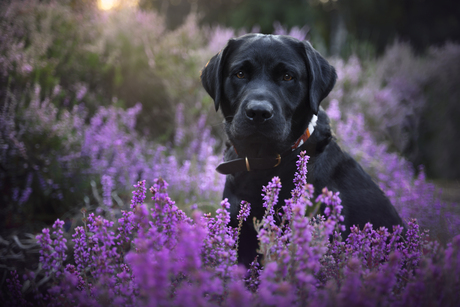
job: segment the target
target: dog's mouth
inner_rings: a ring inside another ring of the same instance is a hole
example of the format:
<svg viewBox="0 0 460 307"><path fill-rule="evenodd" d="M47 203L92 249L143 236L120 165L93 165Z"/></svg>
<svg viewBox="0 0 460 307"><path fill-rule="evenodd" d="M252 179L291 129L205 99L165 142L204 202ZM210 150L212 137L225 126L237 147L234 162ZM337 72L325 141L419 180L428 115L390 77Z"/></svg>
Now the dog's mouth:
<svg viewBox="0 0 460 307"><path fill-rule="evenodd" d="M254 158L271 157L276 156L287 149L290 145L285 141L288 134L284 130L278 129L234 129L230 128L228 135L231 142L240 156L245 156Z"/></svg>
<svg viewBox="0 0 460 307"><path fill-rule="evenodd" d="M306 142L306 141L314 131L317 123L317 116L313 115L306 130L293 138L290 125L287 121L282 125L261 125L257 126L245 125L242 126L234 125L235 122L226 124L226 131L230 141L234 147L237 154L241 157L258 158L273 157L286 152L297 148Z"/></svg>
<svg viewBox="0 0 460 307"><path fill-rule="evenodd" d="M229 135L230 134L236 138L242 141L253 142L258 142L262 143L267 142L280 141L288 135L289 131L284 131L287 129L276 127L271 127L267 125L266 127L254 127L242 126L244 127L236 126L231 126Z"/></svg>

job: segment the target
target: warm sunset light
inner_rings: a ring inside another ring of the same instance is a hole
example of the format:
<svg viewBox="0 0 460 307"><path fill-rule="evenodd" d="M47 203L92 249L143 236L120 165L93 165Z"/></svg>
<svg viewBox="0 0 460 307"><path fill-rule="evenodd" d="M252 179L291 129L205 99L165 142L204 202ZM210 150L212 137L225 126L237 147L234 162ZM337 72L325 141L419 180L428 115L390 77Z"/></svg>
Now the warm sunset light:
<svg viewBox="0 0 460 307"><path fill-rule="evenodd" d="M119 1L117 0L98 0L98 8L102 10L109 10L117 6Z"/></svg>
<svg viewBox="0 0 460 307"><path fill-rule="evenodd" d="M137 0L98 0L97 3L99 9L102 10L108 10L119 7L133 7L137 6L139 1Z"/></svg>

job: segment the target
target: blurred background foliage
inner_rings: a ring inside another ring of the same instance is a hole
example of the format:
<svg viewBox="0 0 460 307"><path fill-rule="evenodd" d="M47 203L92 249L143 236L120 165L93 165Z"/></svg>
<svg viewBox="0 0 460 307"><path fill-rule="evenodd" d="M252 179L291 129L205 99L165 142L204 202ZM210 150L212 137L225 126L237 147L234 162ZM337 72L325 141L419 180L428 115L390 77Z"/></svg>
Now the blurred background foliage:
<svg viewBox="0 0 460 307"><path fill-rule="evenodd" d="M366 43L379 54L383 53L387 45L397 38L411 43L417 52L422 52L427 48L433 45L442 44L446 41L460 41L460 6L457 1L443 0L436 1L424 0L270 0L266 1L248 0L139 0L140 7L147 9L155 9L165 16L167 27L173 29L181 25L185 17L192 11L198 12L202 18L200 23L208 25L218 24L237 29L242 28L250 29L255 26L259 27L262 33L273 33L273 21L278 21L288 27L308 25L311 29L310 34L313 40L322 41L327 49L335 55L349 55L356 43ZM335 48L336 43L341 46Z"/></svg>
<svg viewBox="0 0 460 307"><path fill-rule="evenodd" d="M102 202L97 193L104 189L117 192L112 199L129 199L131 185L141 179L153 180L154 176L164 176L171 184L171 195L185 206L206 204L220 198L222 178L217 179L213 169L220 159L224 137L220 126L221 118L214 113L212 101L201 87L199 72L211 56L223 47L229 38L251 31L267 33L295 33L312 41L313 45L332 61L339 73L339 83L324 104L327 108L335 98L342 113L354 110L365 115L366 124L375 139L386 144L390 151L402 155L416 166L423 164L429 178L458 182L460 178L460 137L460 94L458 84L460 77L460 6L455 1L401 0L161 0L119 0L117 7L107 11L98 10L101 0L25 0L21 1L2 1L0 7L0 200L3 204L0 224L10 228L29 223L31 229L38 229L60 217L70 217L82 207ZM113 180L113 186L103 186L101 178L108 174Z"/></svg>

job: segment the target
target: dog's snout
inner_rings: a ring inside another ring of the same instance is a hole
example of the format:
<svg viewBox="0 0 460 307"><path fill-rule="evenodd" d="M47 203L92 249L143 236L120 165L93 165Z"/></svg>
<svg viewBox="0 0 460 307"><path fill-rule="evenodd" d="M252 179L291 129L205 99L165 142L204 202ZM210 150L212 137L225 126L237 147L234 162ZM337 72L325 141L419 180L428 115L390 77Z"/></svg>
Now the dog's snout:
<svg viewBox="0 0 460 307"><path fill-rule="evenodd" d="M246 106L245 110L247 118L256 122L260 123L270 119L273 117L273 108L272 106L269 102L265 101L252 101Z"/></svg>

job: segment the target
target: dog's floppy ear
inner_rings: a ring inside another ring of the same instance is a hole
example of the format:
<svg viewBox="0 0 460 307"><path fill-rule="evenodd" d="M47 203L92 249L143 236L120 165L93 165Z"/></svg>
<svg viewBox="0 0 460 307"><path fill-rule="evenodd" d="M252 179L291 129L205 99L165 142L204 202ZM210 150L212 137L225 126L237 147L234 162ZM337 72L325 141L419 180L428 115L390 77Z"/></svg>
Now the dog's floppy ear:
<svg viewBox="0 0 460 307"><path fill-rule="evenodd" d="M328 95L334 86L337 78L337 75L334 67L329 64L326 59L323 58L320 53L315 50L307 40L304 43L307 62L307 68L309 75L309 101L310 107L316 116L318 114L320 102Z"/></svg>
<svg viewBox="0 0 460 307"><path fill-rule="evenodd" d="M201 73L201 81L203 86L207 92L212 98L214 100L215 106L216 111L218 111L221 99L221 95L223 84L223 75L222 77L224 67L225 59L229 51L232 40L230 40L225 48L211 58L210 60L202 70Z"/></svg>

